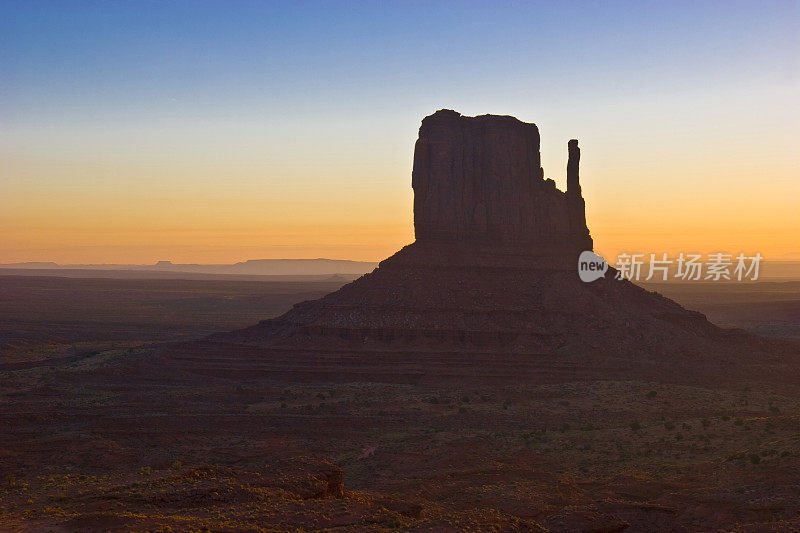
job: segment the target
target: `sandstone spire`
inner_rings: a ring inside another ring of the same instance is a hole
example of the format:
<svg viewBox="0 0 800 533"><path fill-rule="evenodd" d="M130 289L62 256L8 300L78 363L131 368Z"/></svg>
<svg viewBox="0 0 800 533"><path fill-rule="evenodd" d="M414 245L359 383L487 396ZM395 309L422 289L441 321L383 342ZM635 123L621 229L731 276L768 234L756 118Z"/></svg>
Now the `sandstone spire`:
<svg viewBox="0 0 800 533"><path fill-rule="evenodd" d="M567 186L567 193L574 196L581 196L581 189L579 181L579 173L580 151L577 139L573 139L568 142Z"/></svg>
<svg viewBox="0 0 800 533"><path fill-rule="evenodd" d="M568 143L567 184L567 199L569 204L570 220L570 227L573 233L581 234L584 231L588 232L585 215L585 202L582 196L579 174L580 150L577 139L572 139ZM591 249L590 246L585 249Z"/></svg>

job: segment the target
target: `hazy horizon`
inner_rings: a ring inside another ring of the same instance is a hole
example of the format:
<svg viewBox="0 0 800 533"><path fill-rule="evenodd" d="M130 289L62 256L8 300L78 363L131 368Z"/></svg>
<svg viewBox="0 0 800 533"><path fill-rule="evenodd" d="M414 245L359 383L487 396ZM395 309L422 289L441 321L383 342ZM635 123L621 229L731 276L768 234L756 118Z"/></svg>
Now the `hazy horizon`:
<svg viewBox="0 0 800 533"><path fill-rule="evenodd" d="M268 261L316 261L349 262L371 264L378 264L380 260L375 261L363 260L357 260L345 258L319 257L281 257L279 258L253 258L236 261L217 263L189 262L191 263L173 261L164 259L150 262L134 263L60 263L53 261L36 261L8 262L0 263L0 266L25 265L28 264L54 264L61 267L80 266L154 266L160 264L169 264L177 266L184 265L214 266L221 265L233 265L251 262ZM800 260L792 259L772 259L767 262L774 263L783 263L800 264ZM612 267L614 257L597 254L607 259L611 258ZM642 259L644 265L649 264L649 258ZM762 261L763 264L768 261Z"/></svg>

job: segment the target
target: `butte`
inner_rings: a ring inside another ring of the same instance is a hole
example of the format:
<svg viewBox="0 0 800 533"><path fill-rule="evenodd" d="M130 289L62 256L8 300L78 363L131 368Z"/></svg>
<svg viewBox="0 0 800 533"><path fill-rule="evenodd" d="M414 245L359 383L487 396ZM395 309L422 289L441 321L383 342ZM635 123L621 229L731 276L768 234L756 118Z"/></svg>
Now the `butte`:
<svg viewBox="0 0 800 533"><path fill-rule="evenodd" d="M484 115L469 118L451 110L441 110L423 119L415 146L413 172L415 241L381 262L376 269L319 300L300 302L285 314L243 330L216 335L184 347L174 346L169 350L174 364L181 364L182 355L191 362L192 372L246 378L254 372L267 372L277 379L307 379L416 381L450 379L530 379L540 381L604 377L609 379L646 378L689 380L753 375L777 349L774 343L736 330L725 330L710 323L703 314L685 309L674 301L614 276L616 270L589 284L578 279L578 255L592 246L579 179L580 150L576 139L568 142L567 190L562 193L541 169L539 128L510 116Z"/></svg>

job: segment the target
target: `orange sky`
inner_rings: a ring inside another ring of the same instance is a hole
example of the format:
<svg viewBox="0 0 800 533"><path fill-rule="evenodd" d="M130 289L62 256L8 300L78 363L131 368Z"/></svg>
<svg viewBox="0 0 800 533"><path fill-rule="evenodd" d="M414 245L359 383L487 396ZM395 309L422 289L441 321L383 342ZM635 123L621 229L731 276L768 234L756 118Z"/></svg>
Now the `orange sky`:
<svg viewBox="0 0 800 533"><path fill-rule="evenodd" d="M72 263L232 262L257 258L322 257L379 261L413 240L411 165L414 141L422 111L391 116L362 130L363 122L337 129L327 122L311 135L313 117L300 117L294 125L276 124L286 136L278 146L268 140L230 151L226 131L197 137L174 152L159 151L158 125L151 127L154 137L136 154L115 152L112 147L130 135L131 123L104 137L96 133L80 140L63 135L60 148L45 153L21 149L6 156L0 217L0 258L2 262L41 261ZM642 113L643 105L632 103L587 117L568 115L564 121L550 112L537 121L535 108L521 108L518 117L540 124L544 172L564 188L567 138L578 136L582 150L581 175L589 225L598 250L612 260L618 253L759 252L769 259L800 259L800 178L800 151L792 149L799 132L794 111L787 124L785 108L765 107L729 118L719 104L705 107L695 102L697 113L672 116L666 110ZM483 106L463 112L515 112L504 108ZM662 101L668 110L687 102Z"/></svg>

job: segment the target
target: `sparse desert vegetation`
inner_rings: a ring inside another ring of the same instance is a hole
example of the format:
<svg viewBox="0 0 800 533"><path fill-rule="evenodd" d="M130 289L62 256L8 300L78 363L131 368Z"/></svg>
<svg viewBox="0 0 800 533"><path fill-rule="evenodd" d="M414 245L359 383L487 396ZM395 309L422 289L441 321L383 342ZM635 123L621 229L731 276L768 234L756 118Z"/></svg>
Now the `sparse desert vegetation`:
<svg viewBox="0 0 800 533"><path fill-rule="evenodd" d="M129 358L158 357L153 353L134 350L98 363L90 357L70 367L5 373L2 401L4 417L2 515L5 524L61 524L68 528L179 529L315 529L345 525L368 530L450 528L554 529L563 520L588 520L592 523L629 524L636 530L657 525L698 529L722 519L731 527L795 519L798 495L795 472L800 464L800 398L776 387L718 388L636 381L593 381L540 384L510 383L497 386L363 382L277 382L266 376L237 381L210 377L205 384L168 381L157 386L111 379ZM341 488L307 493L309 483L326 483L332 472L341 472ZM303 470L285 466L304 457Z"/></svg>
<svg viewBox="0 0 800 533"><path fill-rule="evenodd" d="M721 524L731 529L794 527L797 514L796 470L800 467L800 397L790 384L716 380L713 385L648 379L565 379L563 374L531 381L523 374L485 382L482 371L463 360L454 366L461 378L433 373L425 376L404 369L396 359L377 359L370 373L307 372L287 360L257 351L232 354L218 347L189 344L179 354L145 342L143 336L117 348L92 345L92 350L66 360L19 359L19 346L6 347L10 361L2 372L0 519L8 528L124 529L133 531L318 529L340 527L362 530L568 530L581 527L651 531L653 527L695 530ZM73 321L90 300L67 282L65 290L51 293L51 298L65 298L47 314L29 315L32 335L58 321L57 310ZM141 308L125 320L133 323L154 310L164 293L127 303ZM226 320L251 321L249 306L237 307L235 296ZM188 298L216 298L220 287L212 283L205 289L196 287ZM272 298L288 305L301 294L283 287ZM72 346L71 339L50 338L47 343L52 354ZM151 314L153 320L165 320L163 331L174 331L167 315ZM12 300L0 305L13 314ZM249 292L249 283L230 292ZM97 322L99 336L105 323Z"/></svg>

